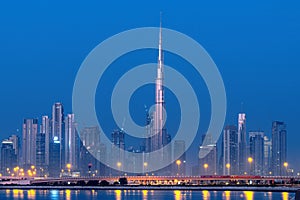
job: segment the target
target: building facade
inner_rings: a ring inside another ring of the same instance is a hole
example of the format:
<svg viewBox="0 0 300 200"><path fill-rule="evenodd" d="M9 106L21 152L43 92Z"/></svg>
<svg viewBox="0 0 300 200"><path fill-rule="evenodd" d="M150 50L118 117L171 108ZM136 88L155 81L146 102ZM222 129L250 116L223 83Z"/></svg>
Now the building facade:
<svg viewBox="0 0 300 200"><path fill-rule="evenodd" d="M17 166L17 156L14 147L13 141L6 139L1 142L1 161L0 165L1 167L1 173L4 175L11 175L7 173L13 172L13 168Z"/></svg>
<svg viewBox="0 0 300 200"><path fill-rule="evenodd" d="M238 145L239 143L238 150L238 164L239 174L243 174L247 173L247 157L248 159L247 152L247 144L246 125L246 114L244 113L240 113L238 116Z"/></svg>
<svg viewBox="0 0 300 200"><path fill-rule="evenodd" d="M26 169L30 167L32 165L36 165L36 139L38 131L38 120L36 119L24 119L23 125L22 142L22 166Z"/></svg>
<svg viewBox="0 0 300 200"><path fill-rule="evenodd" d="M64 127L65 129L64 122L64 111L63 106L59 101L52 106L52 113L51 128L50 145L50 149L52 144L53 145L57 146L55 147L56 149L59 144L60 151L59 156L59 168L61 169L63 168L65 163L64 156L64 144L65 140L64 138L65 134ZM50 155L50 157L52 156L54 155Z"/></svg>
<svg viewBox="0 0 300 200"><path fill-rule="evenodd" d="M223 155L222 159L222 164L223 174L226 175L237 175L239 174L238 161L239 160L238 153L239 148L237 127L233 125L229 125L231 126L226 126L223 133L223 141L222 146L223 150L222 155Z"/></svg>
<svg viewBox="0 0 300 200"><path fill-rule="evenodd" d="M264 173L264 132L260 131L253 131L249 132L249 139L250 151L249 153L250 159L248 159L248 169L249 174L254 175L263 175Z"/></svg>
<svg viewBox="0 0 300 200"><path fill-rule="evenodd" d="M65 154L64 159L65 157L65 162L64 166L67 166L65 165L70 164L72 168L72 170L77 170L79 167L79 162L80 140L77 130L74 114L68 114L65 118L65 142L64 146Z"/></svg>
<svg viewBox="0 0 300 200"><path fill-rule="evenodd" d="M287 174L287 170L285 166L284 165L285 162L287 162L287 134L286 125L284 122L274 121L272 124L272 175L277 176L282 176Z"/></svg>

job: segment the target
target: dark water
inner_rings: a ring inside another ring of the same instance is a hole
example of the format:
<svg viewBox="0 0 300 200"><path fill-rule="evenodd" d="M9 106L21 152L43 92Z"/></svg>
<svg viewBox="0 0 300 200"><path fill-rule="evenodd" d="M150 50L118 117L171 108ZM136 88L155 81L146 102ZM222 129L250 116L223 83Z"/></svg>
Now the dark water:
<svg viewBox="0 0 300 200"><path fill-rule="evenodd" d="M76 199L80 200L93 199L103 199L107 200L114 199L118 200L127 199L140 199L144 200L149 199L165 199L184 200L192 199L215 200L231 200L240 199L251 200L255 199L264 200L269 200L273 199L278 200L282 199L283 200L294 199L294 194L292 193L261 192L233 192L225 191L227 192L195 191L177 191L147 190L106 190L108 191L100 190L19 190L0 190L0 200L5 199L9 200L14 199L33 199L40 200L45 199L58 200L62 199L71 200Z"/></svg>

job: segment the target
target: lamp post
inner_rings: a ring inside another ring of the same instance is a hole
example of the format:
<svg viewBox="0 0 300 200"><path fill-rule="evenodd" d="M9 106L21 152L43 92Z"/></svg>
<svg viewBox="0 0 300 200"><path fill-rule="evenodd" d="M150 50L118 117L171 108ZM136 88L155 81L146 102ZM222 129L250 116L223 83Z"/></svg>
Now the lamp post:
<svg viewBox="0 0 300 200"><path fill-rule="evenodd" d="M288 175L288 162L284 162L284 164L283 164L286 170L286 175Z"/></svg>
<svg viewBox="0 0 300 200"><path fill-rule="evenodd" d="M71 169L72 165L69 163L65 165L67 166L66 167L68 171L68 175L71 176Z"/></svg>
<svg viewBox="0 0 300 200"><path fill-rule="evenodd" d="M178 168L178 172L177 174L179 177L180 171L181 160L177 160L176 163Z"/></svg>
<svg viewBox="0 0 300 200"><path fill-rule="evenodd" d="M117 166L119 170L119 175L121 175L121 169L122 163L121 162L117 162Z"/></svg>
<svg viewBox="0 0 300 200"><path fill-rule="evenodd" d="M248 157L248 162L250 167L249 170L249 175L252 175L252 166L253 158L252 157Z"/></svg>
<svg viewBox="0 0 300 200"><path fill-rule="evenodd" d="M226 166L228 175L230 175L230 167L231 167L230 163L227 163Z"/></svg>
<svg viewBox="0 0 300 200"><path fill-rule="evenodd" d="M209 175L207 173L207 170L209 166L206 162L203 166L205 170L205 175Z"/></svg>
<svg viewBox="0 0 300 200"><path fill-rule="evenodd" d="M145 170L147 170L148 163L146 162L144 162L143 165L143 169L144 173L146 173Z"/></svg>

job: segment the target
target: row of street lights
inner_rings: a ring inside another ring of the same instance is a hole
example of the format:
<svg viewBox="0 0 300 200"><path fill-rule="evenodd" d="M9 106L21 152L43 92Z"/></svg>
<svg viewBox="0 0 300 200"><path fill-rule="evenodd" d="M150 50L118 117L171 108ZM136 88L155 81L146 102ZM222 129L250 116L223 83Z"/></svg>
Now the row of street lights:
<svg viewBox="0 0 300 200"><path fill-rule="evenodd" d="M27 175L24 169L19 167L19 166L14 167L12 172L11 170L10 172L10 168L8 168L6 169L6 173L11 176L22 177L23 177L27 176L32 177L36 176L37 172L37 170L35 166L33 164L30 168L30 169L27 170Z"/></svg>
<svg viewBox="0 0 300 200"><path fill-rule="evenodd" d="M248 157L248 162L250 166L249 173L251 175L252 168L252 164L254 161L255 160L251 157ZM180 166L182 163L182 161L180 160L176 160L177 169L178 171L177 175L180 175ZM231 164L227 163L225 166L228 172L228 176L230 173ZM204 165L203 163L203 167L205 170L206 175L209 167L209 164L205 163ZM117 166L119 171L121 176L121 170L122 164L121 162L117 162ZM143 164L143 171L144 173L147 168L149 163L145 162ZM70 175L71 164L67 164L67 168ZM288 163L286 162L284 162L284 166L286 169L286 173L287 171ZM246 171L245 174L247 174Z"/></svg>

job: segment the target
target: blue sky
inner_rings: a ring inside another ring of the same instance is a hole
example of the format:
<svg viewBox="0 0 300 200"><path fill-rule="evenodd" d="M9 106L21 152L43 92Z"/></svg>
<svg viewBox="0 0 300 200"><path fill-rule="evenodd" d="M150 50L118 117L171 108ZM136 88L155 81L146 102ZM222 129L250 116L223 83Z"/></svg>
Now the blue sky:
<svg viewBox="0 0 300 200"><path fill-rule="evenodd" d="M103 40L117 33L133 28L159 25L159 14L163 11L163 26L182 32L198 41L208 52L214 60L220 71L226 87L228 106L226 124L237 124L237 114L241 109L241 102L245 103L243 109L247 114L247 130L263 130L269 135L271 131L271 121L276 120L281 120L286 122L288 126L289 161L292 167L299 169L300 163L300 158L298 158L299 124L300 109L298 105L300 101L299 85L300 59L300 3L292 0L284 1L268 0L266 1L192 1L188 3L167 1L111 1L105 4L98 1L9 1L0 3L0 101L1 105L0 116L0 139L15 133L21 126L23 118L38 118L44 114L51 115L51 107L54 102L59 101L63 102L66 112L71 112L72 89L74 80L81 63L90 51ZM144 57L138 61L157 61L156 52L149 52L149 55L136 53ZM173 61L171 56L166 55L165 62L180 64L180 61ZM142 97L141 93L136 93L137 101L148 101ZM171 95L168 105L176 104ZM204 125L210 117L204 117ZM205 132L205 128L201 128L200 133ZM204 113L210 110L204 107ZM193 146L199 145L200 139ZM205 92L201 85L199 90ZM141 116L135 120L141 121ZM142 110L142 103L138 111Z"/></svg>

